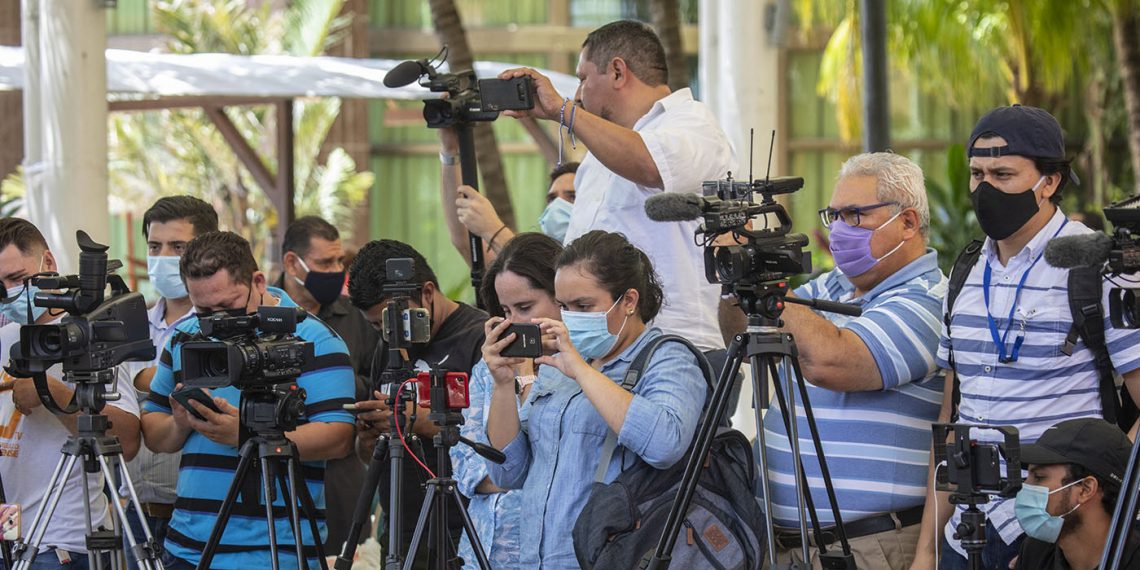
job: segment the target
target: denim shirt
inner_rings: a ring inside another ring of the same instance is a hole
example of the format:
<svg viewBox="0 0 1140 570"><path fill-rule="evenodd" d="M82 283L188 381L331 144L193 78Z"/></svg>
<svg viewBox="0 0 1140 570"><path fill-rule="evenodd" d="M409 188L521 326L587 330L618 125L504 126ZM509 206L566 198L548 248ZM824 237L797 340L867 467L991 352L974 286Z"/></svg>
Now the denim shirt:
<svg viewBox="0 0 1140 570"><path fill-rule="evenodd" d="M515 570L519 568L519 519L521 504L521 492L516 490L503 493L478 493L475 488L489 475L486 463L474 450L465 445L456 445L449 450L459 491L470 500L468 512L492 568L499 570ZM485 362L480 360L472 370L469 385L470 407L463 411L464 423L460 430L461 435L475 441L490 445L486 433L486 413L489 409L493 393L494 381ZM464 532L457 554L464 559L464 568L479 568L471 542Z"/></svg>
<svg viewBox="0 0 1140 570"><path fill-rule="evenodd" d="M608 426L575 381L544 365L520 414L521 431L503 450L508 459L502 465L486 462L493 482L504 489L522 489L520 568L578 569L571 534L576 520L588 499ZM687 349L674 342L660 346L633 392L634 396L617 439L618 445L603 481L611 482L625 469L643 461L659 469L671 466L683 457L692 439L709 391L695 359ZM649 328L600 372L619 383L637 354L648 341L662 334L657 328Z"/></svg>

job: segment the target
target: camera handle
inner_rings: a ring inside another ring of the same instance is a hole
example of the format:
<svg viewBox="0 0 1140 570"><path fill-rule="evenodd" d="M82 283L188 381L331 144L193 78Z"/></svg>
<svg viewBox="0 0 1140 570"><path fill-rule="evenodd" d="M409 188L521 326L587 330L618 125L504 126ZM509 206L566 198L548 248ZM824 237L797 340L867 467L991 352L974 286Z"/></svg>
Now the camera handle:
<svg viewBox="0 0 1140 570"><path fill-rule="evenodd" d="M462 183L478 191L478 172L474 141L474 124L468 121L458 121L455 127L459 141L461 176ZM485 267L482 238L470 232L468 234L470 251L471 273L471 282L474 290L477 308L486 309L485 304L481 296L481 289Z"/></svg>

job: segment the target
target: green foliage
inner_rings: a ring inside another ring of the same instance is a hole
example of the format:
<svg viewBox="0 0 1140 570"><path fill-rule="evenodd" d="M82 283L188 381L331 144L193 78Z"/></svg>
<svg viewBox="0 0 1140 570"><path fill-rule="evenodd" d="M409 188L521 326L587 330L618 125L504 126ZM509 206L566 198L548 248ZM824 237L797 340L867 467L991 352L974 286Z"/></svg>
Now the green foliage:
<svg viewBox="0 0 1140 570"><path fill-rule="evenodd" d="M931 178L926 178L926 186L931 217L931 222L928 237L929 246L936 250L939 256L939 264L943 271L948 274L958 253L972 240L982 236L969 197L970 176L967 156L963 145L956 144L949 147L947 154L946 184L942 184Z"/></svg>
<svg viewBox="0 0 1140 570"><path fill-rule="evenodd" d="M270 260L274 253L265 249L277 221L274 208L201 109L178 109L144 113L117 114L111 115L109 176L114 198L121 201L123 209L140 211L160 196L183 193L197 196L216 206L223 226L246 235L260 259ZM171 38L166 48L173 53L289 54L300 56L317 56L342 39L350 19L340 16L345 0L292 0L284 10L272 10L269 1L253 8L244 0L157 0L152 6L155 29ZM356 172L357 165L343 149L334 149L322 158L321 148L340 110L339 98L301 99L294 103L295 148L294 153L295 202L297 216L317 214L339 228L344 238L351 238L356 207L361 203L374 178L370 172ZM227 116L272 171L277 168L275 150L276 115L268 105L227 108Z"/></svg>

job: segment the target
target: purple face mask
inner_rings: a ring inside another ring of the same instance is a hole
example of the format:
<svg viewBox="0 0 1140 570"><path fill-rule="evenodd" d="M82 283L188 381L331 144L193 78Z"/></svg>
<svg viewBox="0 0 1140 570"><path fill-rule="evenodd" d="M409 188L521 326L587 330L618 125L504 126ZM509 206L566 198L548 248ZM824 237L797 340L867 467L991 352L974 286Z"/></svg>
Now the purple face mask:
<svg viewBox="0 0 1140 570"><path fill-rule="evenodd" d="M905 243L901 241L897 246L879 258L873 257L870 244L873 233L890 223L901 214L901 211L873 230L861 227L853 227L839 219L830 224L830 250L837 266L847 277L855 277L867 272L879 262L895 252Z"/></svg>

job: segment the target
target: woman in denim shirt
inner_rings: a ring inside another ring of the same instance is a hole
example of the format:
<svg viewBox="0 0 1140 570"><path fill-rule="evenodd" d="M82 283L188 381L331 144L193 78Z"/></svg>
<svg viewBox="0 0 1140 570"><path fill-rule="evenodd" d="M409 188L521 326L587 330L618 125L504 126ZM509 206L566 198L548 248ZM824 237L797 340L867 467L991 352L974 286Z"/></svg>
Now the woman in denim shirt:
<svg viewBox="0 0 1140 570"><path fill-rule="evenodd" d="M611 482L624 470L642 461L661 469L679 462L690 444L708 391L695 357L675 342L662 345L647 365L633 393L623 390L618 384L643 346L661 332L646 325L659 311L664 298L648 257L619 234L593 230L571 243L558 258L555 282L556 298L562 309L562 320L534 319L541 326L548 355L535 360L540 366L537 381L521 410L517 406L514 377L523 360L499 356L514 335L500 338L509 322L489 320L483 356L495 383L486 431L491 444L504 451L508 459L501 465L486 463L493 483L504 489L522 489L520 566L527 568L578 569L571 534L575 522L587 500L605 437L611 431L617 434L618 447L606 471L605 482Z"/></svg>
<svg viewBox="0 0 1140 570"><path fill-rule="evenodd" d="M560 314L554 295L555 262L562 250L562 244L547 236L537 233L522 233L511 239L488 268L482 288L483 299L492 316L514 323L529 323L532 318L558 319ZM521 499L519 491L506 491L491 483L485 462L469 446L459 445L451 448L450 452L459 491L471 499L468 510L491 566L496 570L515 570L523 567L519 564L520 533L519 526ZM480 361L473 369L469 386L471 406L465 410L461 435L481 443L488 443L486 435L486 412L490 405L494 382L485 362ZM520 388L516 403L524 401L534 378L534 364L528 360L519 365ZM464 568L479 568L469 537L464 534L458 551L465 563Z"/></svg>

